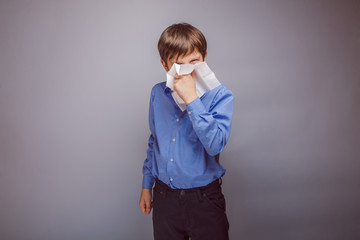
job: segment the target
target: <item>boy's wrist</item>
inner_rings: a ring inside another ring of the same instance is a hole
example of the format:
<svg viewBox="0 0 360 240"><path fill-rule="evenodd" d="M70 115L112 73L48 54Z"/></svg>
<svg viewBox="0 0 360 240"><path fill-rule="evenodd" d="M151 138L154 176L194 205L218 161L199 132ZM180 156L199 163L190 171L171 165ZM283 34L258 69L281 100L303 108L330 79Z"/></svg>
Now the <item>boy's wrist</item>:
<svg viewBox="0 0 360 240"><path fill-rule="evenodd" d="M193 117L205 112L206 111L204 106L200 98L198 97L195 99L186 106L187 111L189 115L191 115L190 119L191 118L193 118Z"/></svg>
<svg viewBox="0 0 360 240"><path fill-rule="evenodd" d="M196 93L190 96L186 99L184 99L185 104L188 105L189 104L197 98L198 98L197 94Z"/></svg>

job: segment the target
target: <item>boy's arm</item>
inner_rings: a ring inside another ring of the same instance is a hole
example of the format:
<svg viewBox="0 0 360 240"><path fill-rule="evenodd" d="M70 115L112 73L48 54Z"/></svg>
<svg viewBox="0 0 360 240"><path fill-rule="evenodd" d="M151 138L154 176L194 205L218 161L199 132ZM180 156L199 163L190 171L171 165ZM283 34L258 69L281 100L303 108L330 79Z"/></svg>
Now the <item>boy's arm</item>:
<svg viewBox="0 0 360 240"><path fill-rule="evenodd" d="M155 179L152 174L152 168L154 159L154 153L153 151L155 139L155 130L154 121L153 106L154 92L153 94L154 89L152 89L150 98L149 109L149 117L148 115L149 126L151 133L148 142L147 157L144 162L143 169L143 177L142 188L148 189L152 189L152 187L155 181Z"/></svg>
<svg viewBox="0 0 360 240"><path fill-rule="evenodd" d="M207 152L210 155L214 156L218 154L222 151L225 146L230 134L231 123L233 111L234 98L232 93L229 89L225 87L220 90L215 97L214 101L213 101L209 111L206 110L199 97L191 102L187 105L187 110L188 114L193 126L193 128Z"/></svg>
<svg viewBox="0 0 360 240"><path fill-rule="evenodd" d="M150 214L152 207L152 187L155 181L155 180L152 174L152 167L154 159L153 148L155 140L154 133L154 129L153 108L152 104L153 96L153 92L152 90L151 95L149 107L149 125L151 133L148 142L147 157L144 162L143 167L143 175L142 190L140 198L139 205L143 214Z"/></svg>

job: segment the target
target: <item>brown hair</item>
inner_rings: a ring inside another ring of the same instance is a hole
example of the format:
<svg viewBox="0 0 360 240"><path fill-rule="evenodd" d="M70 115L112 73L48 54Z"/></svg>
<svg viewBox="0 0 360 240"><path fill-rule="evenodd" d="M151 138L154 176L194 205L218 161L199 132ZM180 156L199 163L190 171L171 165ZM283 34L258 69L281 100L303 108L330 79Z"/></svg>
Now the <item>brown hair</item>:
<svg viewBox="0 0 360 240"><path fill-rule="evenodd" d="M207 47L207 43L205 38L201 31L191 25L187 23L177 23L179 24L174 24L166 28L162 33L159 39L158 44L158 50L161 58L167 65L167 60L171 59L174 57L178 58L179 57L184 56L193 52L196 50L201 54L204 59Z"/></svg>

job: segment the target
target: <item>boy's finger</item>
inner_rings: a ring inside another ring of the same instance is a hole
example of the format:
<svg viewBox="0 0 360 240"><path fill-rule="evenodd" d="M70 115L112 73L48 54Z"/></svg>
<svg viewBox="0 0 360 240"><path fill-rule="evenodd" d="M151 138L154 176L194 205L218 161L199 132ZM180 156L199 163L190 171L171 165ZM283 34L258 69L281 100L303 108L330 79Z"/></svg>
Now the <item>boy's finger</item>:
<svg viewBox="0 0 360 240"><path fill-rule="evenodd" d="M175 79L179 79L180 77L176 72L175 77Z"/></svg>
<svg viewBox="0 0 360 240"><path fill-rule="evenodd" d="M144 215L146 212L146 207L145 202L142 202L140 205L141 210Z"/></svg>
<svg viewBox="0 0 360 240"><path fill-rule="evenodd" d="M149 202L146 202L146 213L149 214L150 214L151 206Z"/></svg>

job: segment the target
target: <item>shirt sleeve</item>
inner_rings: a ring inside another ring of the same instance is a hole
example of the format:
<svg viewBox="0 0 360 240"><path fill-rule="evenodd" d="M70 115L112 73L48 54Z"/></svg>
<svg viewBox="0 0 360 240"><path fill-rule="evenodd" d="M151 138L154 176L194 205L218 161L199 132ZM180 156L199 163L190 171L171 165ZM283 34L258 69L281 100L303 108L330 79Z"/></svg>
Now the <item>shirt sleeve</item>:
<svg viewBox="0 0 360 240"><path fill-rule="evenodd" d="M152 173L153 161L155 161L154 158L154 153L153 149L156 136L154 135L155 129L153 116L154 118L153 109L153 99L154 95L152 90L150 99L149 110L149 126L151 133L148 142L147 157L144 162L143 167L143 177L142 188L150 189L152 188L155 181L155 179Z"/></svg>
<svg viewBox="0 0 360 240"><path fill-rule="evenodd" d="M222 151L226 144L230 134L231 125L233 110L234 98L232 92L228 88L224 87L217 93L210 107L209 111L207 111L200 98L197 98L191 102L187 106L187 112L192 123L195 132L205 149L209 155L214 156L218 154Z"/></svg>

